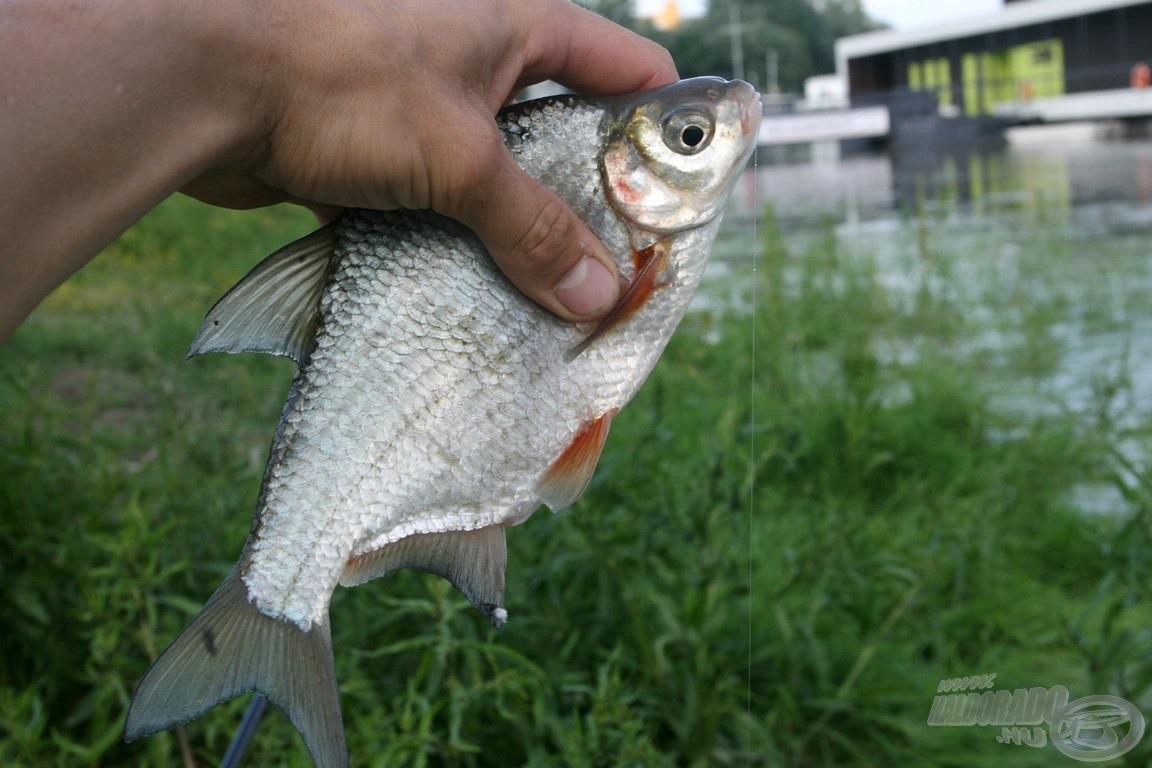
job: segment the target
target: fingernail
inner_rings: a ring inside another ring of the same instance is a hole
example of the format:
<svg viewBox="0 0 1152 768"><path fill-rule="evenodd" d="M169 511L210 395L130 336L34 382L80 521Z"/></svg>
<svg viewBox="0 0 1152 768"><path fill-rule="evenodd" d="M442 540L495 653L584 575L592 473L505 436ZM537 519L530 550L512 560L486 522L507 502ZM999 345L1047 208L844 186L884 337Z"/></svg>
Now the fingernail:
<svg viewBox="0 0 1152 768"><path fill-rule="evenodd" d="M614 305L617 300L619 289L616 277L597 259L586 256L579 261L556 286L554 293L558 300L573 314L582 316L600 313Z"/></svg>

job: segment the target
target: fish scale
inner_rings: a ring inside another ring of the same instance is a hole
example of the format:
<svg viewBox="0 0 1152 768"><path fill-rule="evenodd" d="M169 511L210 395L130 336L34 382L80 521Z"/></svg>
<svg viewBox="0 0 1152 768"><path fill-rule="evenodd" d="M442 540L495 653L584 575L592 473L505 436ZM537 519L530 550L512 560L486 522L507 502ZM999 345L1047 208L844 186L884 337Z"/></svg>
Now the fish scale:
<svg viewBox="0 0 1152 768"><path fill-rule="evenodd" d="M447 577L497 628L509 618L504 606L505 528L521 523L542 505L559 511L579 499L594 469L614 415L631 399L657 361L702 277L726 199L754 144L760 113L759 97L748 84L701 77L632 96L598 99L569 96L512 107L496 117L506 144L520 166L555 192L586 222L615 259L627 286L617 306L597 325L566 322L528 300L504 277L474 233L433 212L348 211L332 224L278 251L252 270L210 310L188 354L254 351L288 356L300 364L273 440L250 536L233 571L197 616L149 670L133 697L124 733L129 740L187 721L220 702L254 689L286 712L320 768L344 768L348 760L335 680L328 613L335 586L354 586L402 567L421 568Z"/></svg>

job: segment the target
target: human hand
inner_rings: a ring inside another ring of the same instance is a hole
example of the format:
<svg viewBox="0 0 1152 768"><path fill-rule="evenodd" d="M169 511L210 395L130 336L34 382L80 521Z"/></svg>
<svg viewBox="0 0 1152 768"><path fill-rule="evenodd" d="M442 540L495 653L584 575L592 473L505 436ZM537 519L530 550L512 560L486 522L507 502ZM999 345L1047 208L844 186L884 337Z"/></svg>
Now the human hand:
<svg viewBox="0 0 1152 768"><path fill-rule="evenodd" d="M476 231L513 282L538 303L568 319L591 319L613 303L619 290L613 263L595 237L555 196L519 171L500 139L492 116L505 101L530 83L551 77L579 91L604 95L652 88L677 78L669 56L659 47L564 0L260 0L248 3L214 0L190 4L179 0L39 0L27 3L0 3L0 100L13 108L0 110L0 178L21 180L0 190L0 343L46 295L178 188L213 204L242 208L293 200L329 218L345 206L430 208L458 219Z"/></svg>
<svg viewBox="0 0 1152 768"><path fill-rule="evenodd" d="M287 200L306 205L324 217L334 216L342 207L429 208L457 219L475 231L510 279L529 297L560 316L584 320L602 313L615 303L619 289L614 262L588 228L554 194L524 174L506 150L493 119L497 110L527 85L551 78L581 92L600 94L624 93L654 87L677 79L674 65L664 49L566 0L477 0L464 4L442 0L379 0L338 4L294 0L281 18L270 19L265 49L267 75L252 112L255 128L247 145L187 185L183 191L202 200L227 207L253 207Z"/></svg>

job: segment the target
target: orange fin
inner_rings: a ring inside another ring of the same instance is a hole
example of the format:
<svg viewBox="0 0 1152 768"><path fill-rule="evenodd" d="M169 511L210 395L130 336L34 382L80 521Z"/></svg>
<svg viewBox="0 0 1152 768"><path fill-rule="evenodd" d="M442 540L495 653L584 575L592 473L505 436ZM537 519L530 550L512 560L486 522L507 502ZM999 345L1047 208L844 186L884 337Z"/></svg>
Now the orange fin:
<svg viewBox="0 0 1152 768"><path fill-rule="evenodd" d="M668 266L668 246L659 242L633 253L633 260L636 270L634 277L624 294L614 308L582 342L572 349L568 357L569 361L576 358L595 341L617 324L627 318L644 305L655 291L663 286L656 281Z"/></svg>
<svg viewBox="0 0 1152 768"><path fill-rule="evenodd" d="M571 443L546 471L538 489L541 499L553 511L558 511L571 505L582 495L596 467L609 430L610 423L617 410L612 410L596 419L584 424Z"/></svg>

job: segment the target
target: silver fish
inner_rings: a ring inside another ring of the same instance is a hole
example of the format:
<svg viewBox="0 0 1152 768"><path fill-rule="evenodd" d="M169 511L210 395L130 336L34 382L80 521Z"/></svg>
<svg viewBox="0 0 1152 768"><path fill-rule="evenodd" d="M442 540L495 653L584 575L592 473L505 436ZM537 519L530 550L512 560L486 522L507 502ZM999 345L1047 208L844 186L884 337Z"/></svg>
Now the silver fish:
<svg viewBox="0 0 1152 768"><path fill-rule="evenodd" d="M747 83L700 77L638 95L601 99L565 96L512 106L496 117L508 147L522 168L554 190L588 223L616 258L628 285L617 307L596 327L563 321L524 298L500 273L474 234L452 221L429 212L348 211L336 222L276 252L252 270L211 309L188 353L257 351L291 357L300 365L274 438L251 533L233 571L196 617L149 670L133 696L124 732L127 741L183 723L245 691L258 691L288 714L320 768L346 767L348 757L336 687L328 613L334 587L357 585L399 568L420 568L447 577L497 628L504 623L505 528L523 522L542 504L559 511L578 500L596 466L613 415L631 399L657 361L700 281L727 197L754 146L761 110L758 94Z"/></svg>

